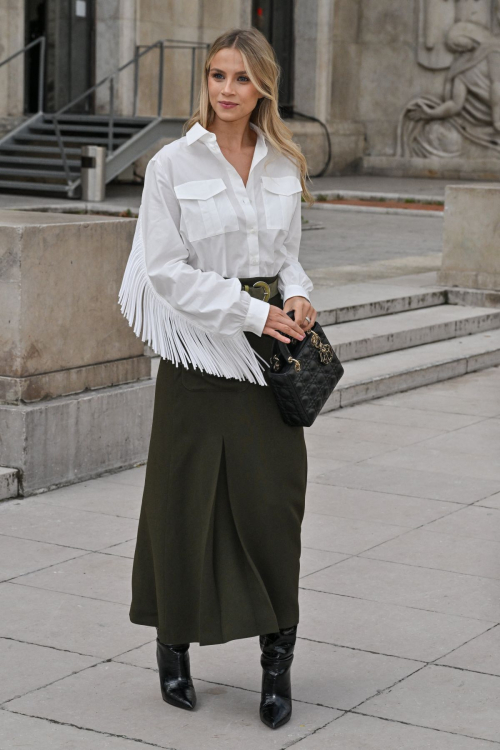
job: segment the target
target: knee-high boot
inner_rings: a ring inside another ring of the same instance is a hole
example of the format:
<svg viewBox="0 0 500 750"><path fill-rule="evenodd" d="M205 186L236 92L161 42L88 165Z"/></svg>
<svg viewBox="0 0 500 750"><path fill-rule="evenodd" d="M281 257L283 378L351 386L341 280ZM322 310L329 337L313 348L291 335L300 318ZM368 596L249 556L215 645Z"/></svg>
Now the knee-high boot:
<svg viewBox="0 0 500 750"><path fill-rule="evenodd" d="M159 671L161 690L163 700L172 705L183 709L192 710L196 704L196 694L190 673L189 644L162 644L157 637L157 659Z"/></svg>
<svg viewBox="0 0 500 750"><path fill-rule="evenodd" d="M294 654L294 648L296 640L297 625L282 629L278 632L260 636L262 675L262 690L260 708L260 719L269 727L275 729L289 721L292 711L291 677L290 672Z"/></svg>

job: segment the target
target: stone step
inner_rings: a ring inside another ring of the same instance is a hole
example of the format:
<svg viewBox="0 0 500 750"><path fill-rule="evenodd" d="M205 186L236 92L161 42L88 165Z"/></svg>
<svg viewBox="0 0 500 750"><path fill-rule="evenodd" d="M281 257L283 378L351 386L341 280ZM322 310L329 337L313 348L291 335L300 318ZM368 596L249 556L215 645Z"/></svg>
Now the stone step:
<svg viewBox="0 0 500 750"><path fill-rule="evenodd" d="M4 467L0 467L0 501L15 497L17 497L19 488L18 473L18 469Z"/></svg>
<svg viewBox="0 0 500 750"><path fill-rule="evenodd" d="M498 328L500 328L500 310L480 307L466 307L450 304L420 309L379 317L326 326L324 331L341 361L358 359L409 348Z"/></svg>
<svg viewBox="0 0 500 750"><path fill-rule="evenodd" d="M324 412L385 396L456 377L474 371L500 365L500 330L493 330L406 349L377 355L361 359L343 362L345 372L337 388L330 397L323 410Z"/></svg>
<svg viewBox="0 0 500 750"><path fill-rule="evenodd" d="M447 300L447 290L441 287L431 286L416 287L411 285L399 285L391 283L388 279L387 283L372 283L350 284L328 288L320 288L312 292L311 301L318 312L318 321L323 326L382 316L446 304Z"/></svg>

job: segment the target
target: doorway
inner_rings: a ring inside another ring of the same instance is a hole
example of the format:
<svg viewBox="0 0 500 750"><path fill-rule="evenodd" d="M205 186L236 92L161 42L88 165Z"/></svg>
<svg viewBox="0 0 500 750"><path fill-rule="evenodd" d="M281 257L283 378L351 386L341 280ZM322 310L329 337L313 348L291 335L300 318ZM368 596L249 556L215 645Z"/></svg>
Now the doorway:
<svg viewBox="0 0 500 750"><path fill-rule="evenodd" d="M44 96L44 111L55 112L66 105L85 91L92 85L94 76L94 0L25 0L25 28L26 44L44 34L46 41ZM36 47L27 53L25 73L25 111L28 115L37 111L38 74L39 66L39 49ZM93 101L90 97L72 108L72 112L87 113L92 111Z"/></svg>
<svg viewBox="0 0 500 750"><path fill-rule="evenodd" d="M252 25L263 33L274 49L281 69L281 77L279 91L279 107L281 117L286 118L293 116L294 91L293 87L294 67L294 24L293 9L294 3L289 0L253 0L252 7Z"/></svg>

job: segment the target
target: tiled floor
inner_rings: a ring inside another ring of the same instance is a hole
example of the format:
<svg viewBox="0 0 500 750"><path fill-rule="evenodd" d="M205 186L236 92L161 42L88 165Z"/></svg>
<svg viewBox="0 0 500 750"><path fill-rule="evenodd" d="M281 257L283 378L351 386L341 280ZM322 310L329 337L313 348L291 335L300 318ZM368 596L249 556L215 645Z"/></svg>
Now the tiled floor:
<svg viewBox="0 0 500 750"><path fill-rule="evenodd" d="M299 638L293 670L294 707L291 723L272 733L258 719L260 669L257 637L205 648L192 644L191 661L199 702L193 713L176 710L162 702L155 668L154 631L129 623L130 573L145 467L0 505L0 658L3 679L0 685L0 750L102 750L130 750L153 747L183 750L261 750L295 747L299 750L500 750L500 367L320 416L307 435L311 477L302 540Z"/></svg>

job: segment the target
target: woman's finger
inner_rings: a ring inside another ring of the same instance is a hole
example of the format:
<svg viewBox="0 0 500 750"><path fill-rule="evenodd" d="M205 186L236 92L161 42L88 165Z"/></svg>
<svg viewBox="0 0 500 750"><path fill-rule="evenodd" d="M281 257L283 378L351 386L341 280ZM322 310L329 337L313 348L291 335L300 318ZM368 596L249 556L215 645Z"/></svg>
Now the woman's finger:
<svg viewBox="0 0 500 750"><path fill-rule="evenodd" d="M285 343L290 343L290 339L284 336L274 329L266 326L262 332L281 341Z"/></svg>

